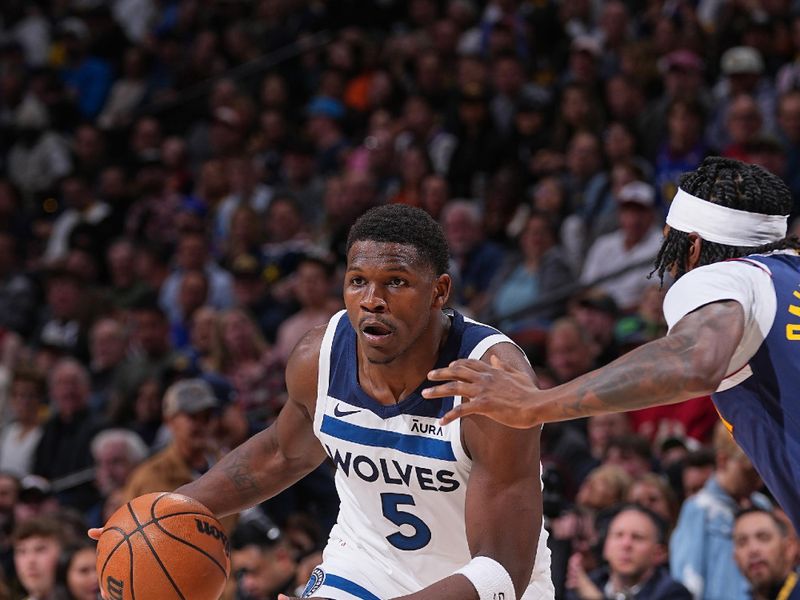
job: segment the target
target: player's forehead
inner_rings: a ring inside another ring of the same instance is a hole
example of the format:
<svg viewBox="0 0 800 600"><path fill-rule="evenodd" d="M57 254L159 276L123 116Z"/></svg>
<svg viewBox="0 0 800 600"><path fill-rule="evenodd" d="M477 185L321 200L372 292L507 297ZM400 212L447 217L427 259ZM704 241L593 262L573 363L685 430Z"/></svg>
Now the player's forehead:
<svg viewBox="0 0 800 600"><path fill-rule="evenodd" d="M361 240L353 243L348 253L347 262L347 270L370 270L405 271L419 273L425 269L426 265L419 250L414 245L391 242L382 242L370 240Z"/></svg>

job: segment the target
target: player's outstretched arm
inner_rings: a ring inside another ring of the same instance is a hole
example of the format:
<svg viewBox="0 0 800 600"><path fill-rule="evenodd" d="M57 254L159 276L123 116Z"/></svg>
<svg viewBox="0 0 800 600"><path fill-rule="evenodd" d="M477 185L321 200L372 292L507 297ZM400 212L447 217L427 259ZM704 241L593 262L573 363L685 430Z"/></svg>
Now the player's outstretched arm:
<svg viewBox="0 0 800 600"><path fill-rule="evenodd" d="M742 337L744 329L744 313L740 304L734 300L709 303L683 317L667 336L646 344L628 353L606 366L549 390L538 390L524 370L508 364L495 362L491 365L472 360L460 360L429 374L430 380L447 382L422 391L425 397L432 398L460 395L468 400L443 417L443 423L471 414L484 415L512 427L526 428L545 423L674 403L712 393L726 375L730 360Z"/></svg>
<svg viewBox="0 0 800 600"><path fill-rule="evenodd" d="M511 429L479 415L462 421L462 436L467 450L473 461L466 497L466 533L473 560L463 569L420 591L395 600L475 600L486 597L511 599L521 597L530 582L542 520L542 505L539 462L539 436L526 431ZM496 356L520 371L527 370L528 381L532 381L533 373L522 353L512 344L501 344L490 349L484 359Z"/></svg>
<svg viewBox="0 0 800 600"><path fill-rule="evenodd" d="M326 456L313 431L313 418L316 396L319 348L324 331L323 327L312 330L298 344L290 356L286 370L288 401L271 427L257 434L231 452L199 479L176 490L201 502L219 517L234 513L254 505L280 492L316 468Z"/></svg>

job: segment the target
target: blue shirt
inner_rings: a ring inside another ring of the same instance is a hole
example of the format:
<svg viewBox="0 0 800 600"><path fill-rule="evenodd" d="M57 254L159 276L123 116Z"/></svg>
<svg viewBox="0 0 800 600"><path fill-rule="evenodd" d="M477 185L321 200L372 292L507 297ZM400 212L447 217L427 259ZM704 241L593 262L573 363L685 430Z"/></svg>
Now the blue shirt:
<svg viewBox="0 0 800 600"><path fill-rule="evenodd" d="M734 516L739 507L733 498L721 488L713 475L699 492L685 501L669 544L670 570L673 577L689 589L697 600L749 600L749 584L739 570L734 560L732 534ZM769 501L762 494L752 494L751 501L757 506L767 509L771 508Z"/></svg>

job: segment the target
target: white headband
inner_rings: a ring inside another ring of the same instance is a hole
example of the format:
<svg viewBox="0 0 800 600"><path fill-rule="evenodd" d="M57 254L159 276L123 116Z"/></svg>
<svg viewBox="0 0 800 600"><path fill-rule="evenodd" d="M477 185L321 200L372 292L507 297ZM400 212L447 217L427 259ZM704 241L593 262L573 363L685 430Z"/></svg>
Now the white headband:
<svg viewBox="0 0 800 600"><path fill-rule="evenodd" d="M704 240L730 246L749 247L756 247L777 241L786 237L788 216L759 214L721 206L694 196L679 188L670 206L666 221L671 228L687 233L695 232Z"/></svg>

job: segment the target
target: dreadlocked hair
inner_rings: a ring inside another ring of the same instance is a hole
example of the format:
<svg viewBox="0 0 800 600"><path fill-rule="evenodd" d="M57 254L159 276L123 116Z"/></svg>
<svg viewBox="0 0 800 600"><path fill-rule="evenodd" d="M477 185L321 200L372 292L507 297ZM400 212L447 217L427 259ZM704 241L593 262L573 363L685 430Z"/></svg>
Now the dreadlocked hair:
<svg viewBox="0 0 800 600"><path fill-rule="evenodd" d="M688 193L713 203L730 208L767 215L786 215L791 212L793 205L791 194L785 183L778 177L759 166L721 157L707 157L696 171L685 173L680 178L680 187ZM786 249L800 250L800 240L794 235L757 247L745 247L731 246L703 240L698 265L705 265L728 259ZM670 228L656 258L651 276L656 272L663 285L664 274L675 265L678 278L686 272L685 262L690 246L689 234Z"/></svg>

